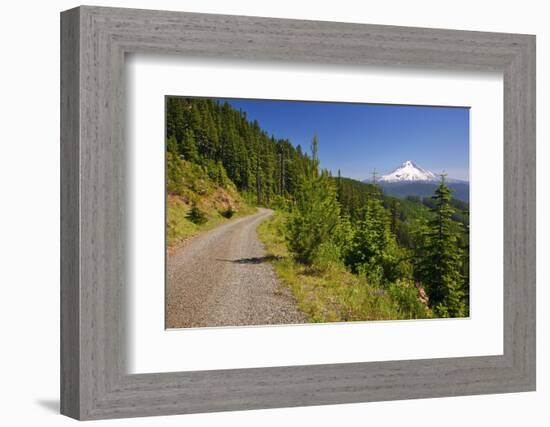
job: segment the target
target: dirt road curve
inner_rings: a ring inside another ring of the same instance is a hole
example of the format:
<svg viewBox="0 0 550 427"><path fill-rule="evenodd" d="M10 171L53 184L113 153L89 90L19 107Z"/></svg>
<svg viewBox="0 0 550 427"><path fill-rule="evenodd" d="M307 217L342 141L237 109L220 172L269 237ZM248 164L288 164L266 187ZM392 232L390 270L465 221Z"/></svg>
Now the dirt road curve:
<svg viewBox="0 0 550 427"><path fill-rule="evenodd" d="M304 323L304 316L297 310L289 290L279 284L271 265L267 262L263 246L257 238L256 227L271 215L273 211L261 208L257 214L238 219L196 237L189 243L168 257L167 268L167 328L252 325Z"/></svg>

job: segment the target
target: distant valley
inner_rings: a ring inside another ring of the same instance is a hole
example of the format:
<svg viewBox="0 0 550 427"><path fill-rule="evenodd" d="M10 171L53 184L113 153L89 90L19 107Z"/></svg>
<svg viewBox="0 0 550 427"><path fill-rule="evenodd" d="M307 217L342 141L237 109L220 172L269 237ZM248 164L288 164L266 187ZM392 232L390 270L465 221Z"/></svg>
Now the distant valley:
<svg viewBox="0 0 550 427"><path fill-rule="evenodd" d="M401 182L391 183L377 182L383 190L385 194L400 198L404 198L408 196L430 197L434 194L434 190L437 188L438 184L434 182ZM469 182L450 182L445 184L453 190L453 198L469 203Z"/></svg>

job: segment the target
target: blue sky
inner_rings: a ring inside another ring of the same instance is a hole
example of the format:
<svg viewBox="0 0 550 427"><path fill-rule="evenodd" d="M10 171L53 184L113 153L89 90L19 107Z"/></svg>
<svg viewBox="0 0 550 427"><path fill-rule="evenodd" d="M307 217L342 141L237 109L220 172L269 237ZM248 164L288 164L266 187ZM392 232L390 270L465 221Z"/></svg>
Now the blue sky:
<svg viewBox="0 0 550 427"><path fill-rule="evenodd" d="M463 108L337 103L260 100L226 100L236 108L246 112L248 120L257 120L263 129L277 138L287 138L295 145L299 144L308 151L314 132L318 135L321 166L336 174L339 168L343 176L361 180L371 177L373 169L382 174L388 173L407 160L411 160L418 165L437 173L444 171L452 178L467 180L469 167L469 108Z"/></svg>

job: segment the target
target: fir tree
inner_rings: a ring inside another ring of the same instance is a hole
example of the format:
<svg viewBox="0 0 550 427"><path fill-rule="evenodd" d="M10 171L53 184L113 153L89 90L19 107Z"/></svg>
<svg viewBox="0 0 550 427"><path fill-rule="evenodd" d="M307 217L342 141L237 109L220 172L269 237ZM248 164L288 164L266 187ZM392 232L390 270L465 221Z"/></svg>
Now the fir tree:
<svg viewBox="0 0 550 427"><path fill-rule="evenodd" d="M390 227L393 234L397 235L398 231L399 213L400 215L399 206L399 201L396 199L392 199L390 203L391 220Z"/></svg>
<svg viewBox="0 0 550 427"><path fill-rule="evenodd" d="M198 225L202 225L208 221L206 214L195 205L193 205L191 209L189 211L186 216L190 221Z"/></svg>
<svg viewBox="0 0 550 427"><path fill-rule="evenodd" d="M180 145L181 147L180 151L186 161L195 162L198 160L198 153L194 135L194 132L190 129L186 129L183 133L182 140Z"/></svg>
<svg viewBox="0 0 550 427"><path fill-rule="evenodd" d="M318 146L317 136L314 136L311 148L311 162L307 163L306 171L300 184L300 188L296 195L295 203L286 225L287 229L286 235L289 248L298 261L308 264L313 262L316 251L322 244L335 241L337 237L340 220L340 206L337 200L333 181L325 170L319 173Z"/></svg>
<svg viewBox="0 0 550 427"><path fill-rule="evenodd" d="M338 200L341 204L342 196L342 184L341 171L342 170L338 169L337 182L337 194Z"/></svg>
<svg viewBox="0 0 550 427"><path fill-rule="evenodd" d="M398 247L395 236L391 231L391 218L389 212L384 208L380 195L374 195L367 200L362 219L356 223L355 231L347 257L346 262L356 271L361 271L368 276L375 270L379 270L375 275L387 282L392 282L407 274L407 266Z"/></svg>
<svg viewBox="0 0 550 427"><path fill-rule="evenodd" d="M452 220L455 210L451 205L451 197L452 191L445 185L444 175L432 198L434 203L432 209L433 217L428 223L421 237L422 243L417 255L418 261L415 276L425 287L429 295L430 305L439 317L463 317L466 313L465 295L463 287L464 279L461 272L463 259L463 252L460 246L460 234L462 225Z"/></svg>
<svg viewBox="0 0 550 427"><path fill-rule="evenodd" d="M179 154L179 150L178 143L176 137L173 135L167 139L166 144L166 149L168 153L173 153L171 154L177 155Z"/></svg>

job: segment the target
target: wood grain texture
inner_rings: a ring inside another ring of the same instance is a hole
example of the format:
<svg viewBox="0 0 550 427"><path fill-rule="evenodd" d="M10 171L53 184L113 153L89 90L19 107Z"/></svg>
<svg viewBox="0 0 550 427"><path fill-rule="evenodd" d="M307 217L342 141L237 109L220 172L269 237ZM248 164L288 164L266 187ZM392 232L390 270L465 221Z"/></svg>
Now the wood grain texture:
<svg viewBox="0 0 550 427"><path fill-rule="evenodd" d="M535 37L527 35L475 32L155 11L89 7L85 6L62 13L62 90L61 99L62 135L61 147L62 171L62 370L61 387L62 413L78 419L93 419L298 406L535 390ZM504 355L497 356L382 362L129 375L125 369L126 351L125 297L130 273L126 264L129 236L125 220L127 177L124 104L125 100L124 55L128 53L174 54L192 57L272 61L352 67L383 65L460 70L502 71L504 78L504 187Z"/></svg>
<svg viewBox="0 0 550 427"><path fill-rule="evenodd" d="M60 141L61 187L60 225L61 229L61 263L60 267L61 285L60 305L61 311L61 335L60 344L61 366L60 374L61 398L61 412L73 417L78 417L80 413L80 347L79 342L80 336L79 327L80 323L79 254L79 165L79 101L80 91L79 82L80 56L79 41L79 10L72 10L65 13L61 22L61 105L60 117L61 117Z"/></svg>

